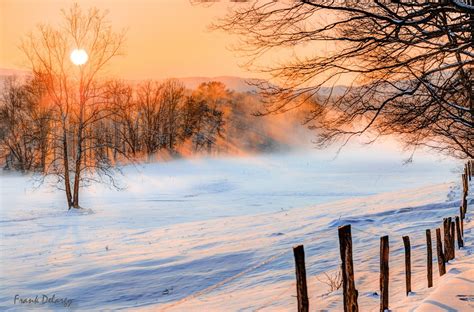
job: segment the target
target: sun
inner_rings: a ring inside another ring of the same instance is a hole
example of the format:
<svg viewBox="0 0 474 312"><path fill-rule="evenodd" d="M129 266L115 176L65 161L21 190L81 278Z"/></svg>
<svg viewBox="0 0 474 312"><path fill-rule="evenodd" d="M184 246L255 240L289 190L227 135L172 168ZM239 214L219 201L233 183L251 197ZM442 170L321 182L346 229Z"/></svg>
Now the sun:
<svg viewBox="0 0 474 312"><path fill-rule="evenodd" d="M84 65L88 60L88 56L87 52L83 49L75 49L71 52L70 57L71 61L76 65Z"/></svg>

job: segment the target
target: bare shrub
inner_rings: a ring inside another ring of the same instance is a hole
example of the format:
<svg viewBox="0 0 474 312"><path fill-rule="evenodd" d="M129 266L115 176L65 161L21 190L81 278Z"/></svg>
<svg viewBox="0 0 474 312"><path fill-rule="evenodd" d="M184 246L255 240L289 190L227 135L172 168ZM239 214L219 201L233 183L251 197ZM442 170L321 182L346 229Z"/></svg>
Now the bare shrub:
<svg viewBox="0 0 474 312"><path fill-rule="evenodd" d="M342 275L340 270L335 271L337 272L330 273L324 272L324 278L321 278L317 277L317 280L322 283L327 285L329 289L329 292L332 292L338 290L342 287Z"/></svg>

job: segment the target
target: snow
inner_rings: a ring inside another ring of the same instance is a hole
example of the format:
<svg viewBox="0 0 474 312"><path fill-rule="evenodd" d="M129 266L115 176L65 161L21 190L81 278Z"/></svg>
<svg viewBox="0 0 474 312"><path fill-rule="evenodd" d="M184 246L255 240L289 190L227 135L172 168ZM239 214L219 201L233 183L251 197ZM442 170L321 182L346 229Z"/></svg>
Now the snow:
<svg viewBox="0 0 474 312"><path fill-rule="evenodd" d="M459 311L470 311L474 310L474 296L472 290L473 290L474 276L474 257L471 256L460 263L456 263L454 268L450 268L447 273L442 284L437 287L430 295L425 298L416 310L419 312L431 312L446 311L450 312Z"/></svg>
<svg viewBox="0 0 474 312"><path fill-rule="evenodd" d="M448 265L448 273L440 279L437 272L434 228L439 227L443 217L457 215L459 208L461 163L447 159L442 160L424 155L411 164L403 165L400 157L388 150L362 151L353 150L342 154L335 160L316 151L234 158L198 158L126 167L121 181L126 188L120 192L101 186L90 187L81 194L85 211L66 211L62 193L46 186L33 190L30 178L6 173L0 176L1 191L0 228L1 242L0 310L24 311L26 305L13 304L14 296L31 297L45 295L73 299L71 307L83 311L105 310L234 311L296 311L295 284L292 246L304 243L311 310L338 311L342 309L341 291L330 292L324 282L324 272L335 272L339 264L337 226L352 223L356 286L359 291L359 307L364 311L378 311L379 236L390 235L390 306L393 311L433 311L429 304L436 302L458 309L472 303L454 296L473 295L461 288L472 286L474 232L471 219L465 221L466 248L456 252L456 260ZM413 293L405 297L402 235L410 235L412 250ZM434 264L434 288L428 290L426 286L425 231L432 228ZM56 310L64 307L59 304L29 304L28 308Z"/></svg>

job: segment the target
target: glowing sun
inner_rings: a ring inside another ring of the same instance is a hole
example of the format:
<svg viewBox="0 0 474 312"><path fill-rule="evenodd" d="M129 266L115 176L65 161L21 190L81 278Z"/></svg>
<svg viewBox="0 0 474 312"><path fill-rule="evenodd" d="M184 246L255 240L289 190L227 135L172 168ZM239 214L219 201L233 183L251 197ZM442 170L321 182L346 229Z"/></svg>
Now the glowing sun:
<svg viewBox="0 0 474 312"><path fill-rule="evenodd" d="M87 52L83 49L75 49L71 52L70 57L71 61L76 65L81 65L85 64L88 60L88 56Z"/></svg>

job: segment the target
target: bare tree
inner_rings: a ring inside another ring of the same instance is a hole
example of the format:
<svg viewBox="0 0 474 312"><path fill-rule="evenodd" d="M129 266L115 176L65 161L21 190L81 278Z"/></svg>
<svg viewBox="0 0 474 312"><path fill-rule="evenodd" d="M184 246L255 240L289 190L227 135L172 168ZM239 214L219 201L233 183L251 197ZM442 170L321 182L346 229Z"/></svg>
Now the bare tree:
<svg viewBox="0 0 474 312"><path fill-rule="evenodd" d="M222 82L214 81L209 82L201 83L195 91L194 94L199 97L204 98L209 104L211 108L219 108L225 104L229 101L231 97L231 93Z"/></svg>
<svg viewBox="0 0 474 312"><path fill-rule="evenodd" d="M29 171L38 171L43 172L48 154L48 136L50 129L50 111L46 105L43 105L43 100L44 91L39 83L34 79L29 79L22 81L14 76L10 76L5 81L0 100L0 150L2 150L2 158L5 157L5 168L17 170L24 172Z"/></svg>
<svg viewBox="0 0 474 312"><path fill-rule="evenodd" d="M146 148L146 153L150 158L154 152L164 149L173 152L180 141L180 128L182 125L182 110L185 98L185 88L183 84L176 80L171 79L160 83L156 81L148 81L139 85L137 91L137 102L140 119L140 123L143 143Z"/></svg>
<svg viewBox="0 0 474 312"><path fill-rule="evenodd" d="M24 172L31 169L34 164L34 150L33 146L34 142L33 138L30 134L30 129L33 123L31 119L31 113L33 109L32 103L28 101L28 96L24 87L19 83L15 77L11 77L6 80L1 101L0 112L1 127L2 131L1 140L4 148L3 157L6 157L6 167L19 170Z"/></svg>
<svg viewBox="0 0 474 312"><path fill-rule="evenodd" d="M473 98L474 30L474 4L469 0L433 1L339 1L315 0L285 1L259 0L236 6L232 12L214 26L240 36L241 40L238 50L250 56L249 67L271 75L273 84L259 83L267 100L263 114L283 112L319 95L319 102L306 118L311 127L318 130L320 147L340 140L344 143L352 137L363 133L370 134L372 142L382 135L394 135L400 137L407 147L427 146L458 158L474 157L474 102ZM270 51L289 47L294 48L295 57L282 64L263 66L259 61ZM342 90L334 88L339 78L354 75L353 83ZM320 51L323 46L329 47L324 51Z"/></svg>
<svg viewBox="0 0 474 312"><path fill-rule="evenodd" d="M33 136L35 143L34 145L37 151L35 170L44 173L46 169L47 160L51 157L50 152L50 138L52 122L51 123L52 111L46 101L47 97L45 86L43 85L41 81L34 77L29 79L25 84L24 87L28 95L28 100L31 104L32 109L30 112L30 116L32 123L32 127L28 130L29 134Z"/></svg>
<svg viewBox="0 0 474 312"><path fill-rule="evenodd" d="M113 177L110 166L99 156L105 142L89 136L95 134L92 130L101 120L109 115L107 106L103 96L103 89L99 79L101 72L111 59L120 54L120 50L124 37L124 33L115 33L106 18L106 14L94 8L84 12L78 5L74 5L67 11L63 11L63 23L57 27L46 25L40 25L35 33L31 33L23 42L22 49L30 62L32 71L35 78L41 81L45 88L54 116L53 123L55 131L52 135L52 147L55 151L53 159L49 160L46 166L46 174L55 176L64 187L68 208L79 208L79 194L81 186L90 182L106 178L113 183ZM89 59L85 65L75 66L70 62L69 57L72 50L78 48L84 49L88 53ZM91 161L85 162L84 158L87 152L92 153Z"/></svg>
<svg viewBox="0 0 474 312"><path fill-rule="evenodd" d="M106 98L111 103L114 114L112 117L113 121L114 141L115 148L114 153L114 158L117 159L117 150L121 150L123 154L129 154L134 158L140 150L139 116L137 105L137 102L134 98L134 91L132 86L120 81L114 80L107 83L106 90Z"/></svg>
<svg viewBox="0 0 474 312"><path fill-rule="evenodd" d="M140 84L137 89L137 103L140 119L141 135L145 151L150 159L152 154L159 150L163 144L164 140L163 126L164 122L163 118L164 114L160 99L162 86L157 81L147 81Z"/></svg>
<svg viewBox="0 0 474 312"><path fill-rule="evenodd" d="M225 104L229 104L230 95L227 91L224 84L210 81L212 82L200 84L197 89L193 92L192 96L194 99L188 102L188 109L193 112L194 116L193 127L193 134L192 139L194 151L198 152L205 151L209 153L211 152L213 147L217 145L217 138L223 138L225 119L224 112L229 106Z"/></svg>
<svg viewBox="0 0 474 312"><path fill-rule="evenodd" d="M178 143L178 136L181 123L181 118L180 113L184 100L185 88L183 84L177 80L171 79L166 81L162 84L161 95L161 105L163 108L165 116L164 118L164 133L166 137L166 147L171 151L173 151Z"/></svg>

